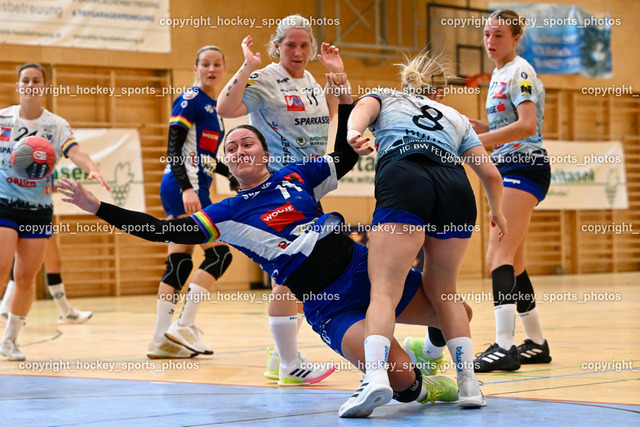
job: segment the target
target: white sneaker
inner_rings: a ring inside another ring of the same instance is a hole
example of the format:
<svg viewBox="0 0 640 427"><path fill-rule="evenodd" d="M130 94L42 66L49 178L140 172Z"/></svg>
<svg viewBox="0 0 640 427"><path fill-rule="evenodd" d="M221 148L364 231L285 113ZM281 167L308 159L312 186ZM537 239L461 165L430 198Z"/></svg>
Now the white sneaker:
<svg viewBox="0 0 640 427"><path fill-rule="evenodd" d="M66 316L62 314L59 315L58 323L61 325L68 324L80 324L84 323L89 320L92 316L92 311L81 311L76 309L72 307L70 311Z"/></svg>
<svg viewBox="0 0 640 427"><path fill-rule="evenodd" d="M296 356L297 360L293 366L286 368L281 364L279 368L279 377L278 386L293 386L314 384L324 379L335 371L335 366L330 363L326 364L312 363L306 358L305 359L298 352Z"/></svg>
<svg viewBox="0 0 640 427"><path fill-rule="evenodd" d="M180 345L176 344L165 337L161 342L151 341L148 347L147 357L153 359L192 358L198 354Z"/></svg>
<svg viewBox="0 0 640 427"><path fill-rule="evenodd" d="M26 356L20 351L18 346L15 340L8 340L4 339L0 346L0 354L6 357L10 361L22 361L26 360Z"/></svg>
<svg viewBox="0 0 640 427"><path fill-rule="evenodd" d="M375 408L386 404L393 398L393 390L389 385L380 383L370 383L365 379L361 385L357 390L339 409L339 416L345 418L360 418L367 417L372 413Z"/></svg>
<svg viewBox="0 0 640 427"><path fill-rule="evenodd" d="M197 353L201 354L210 355L214 353L212 349L203 343L200 339L199 334L203 332L193 324L185 326L179 326L176 320L165 333L165 335L168 339Z"/></svg>
<svg viewBox="0 0 640 427"><path fill-rule="evenodd" d="M458 404L460 408L478 408L486 406L486 400L480 388L479 382L473 373L469 373L464 375L462 379L458 383L458 393L459 397Z"/></svg>

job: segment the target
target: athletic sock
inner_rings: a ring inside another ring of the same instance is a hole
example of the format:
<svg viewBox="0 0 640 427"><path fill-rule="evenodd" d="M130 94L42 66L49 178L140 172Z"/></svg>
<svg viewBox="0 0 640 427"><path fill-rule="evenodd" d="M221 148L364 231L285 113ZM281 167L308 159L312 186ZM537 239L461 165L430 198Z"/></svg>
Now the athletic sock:
<svg viewBox="0 0 640 427"><path fill-rule="evenodd" d="M470 373L468 372L474 373L474 369L473 362L474 358L473 351L472 339L468 337L458 337L452 339L447 342L447 346L450 352L456 366L457 380L460 381L464 375Z"/></svg>
<svg viewBox="0 0 640 427"><path fill-rule="evenodd" d="M282 372L286 371L291 365L295 364L298 352L297 327L298 318L295 314L294 316L269 316L269 322L272 334L281 362L280 366Z"/></svg>
<svg viewBox="0 0 640 427"><path fill-rule="evenodd" d="M531 340L535 343L539 345L544 344L544 340L537 310L537 308L533 308L533 309L525 313L518 313L525 333L527 338Z"/></svg>
<svg viewBox="0 0 640 427"><path fill-rule="evenodd" d="M209 291L205 288L192 282L189 286L184 306L181 314L178 320L178 326L186 326L195 322L195 318L201 301L207 298Z"/></svg>
<svg viewBox="0 0 640 427"><path fill-rule="evenodd" d="M175 305L172 301L168 301L161 299L157 299L157 309L155 329L153 339L156 342L162 342L165 338L165 333L171 325L172 317L175 309Z"/></svg>
<svg viewBox="0 0 640 427"><path fill-rule="evenodd" d="M8 319L6 327L4 336L4 340L12 341L16 340L19 333L24 323L26 317L19 316L12 313L8 313Z"/></svg>
<svg viewBox="0 0 640 427"><path fill-rule="evenodd" d="M372 383L380 383L388 385L390 384L387 370L387 364L390 347L390 340L383 336L379 335L371 335L366 338L364 343L365 357L365 381Z"/></svg>
<svg viewBox="0 0 640 427"><path fill-rule="evenodd" d="M433 327L428 327L428 332L424 340L424 346L423 348L424 354L430 357L434 360L439 358L443 353L446 346L446 342L440 329Z"/></svg>
<svg viewBox="0 0 640 427"><path fill-rule="evenodd" d="M65 316L71 312L72 308L67 299L65 291L64 285L61 281L59 284L51 285L47 286L48 290L52 297L58 309L60 315Z"/></svg>
<svg viewBox="0 0 640 427"><path fill-rule="evenodd" d="M496 323L496 343L505 350L509 350L514 344L515 322L517 287L514 269L512 265L502 265L492 271L492 286L494 302L494 312Z"/></svg>
<svg viewBox="0 0 640 427"><path fill-rule="evenodd" d="M515 325L516 309L516 304L505 304L494 307L494 314L496 322L496 342L502 349L509 350L514 344Z"/></svg>
<svg viewBox="0 0 640 427"><path fill-rule="evenodd" d="M15 284L14 280L10 280L7 284L7 286L1 303L0 304L0 313L8 313L12 294L13 294L15 288Z"/></svg>

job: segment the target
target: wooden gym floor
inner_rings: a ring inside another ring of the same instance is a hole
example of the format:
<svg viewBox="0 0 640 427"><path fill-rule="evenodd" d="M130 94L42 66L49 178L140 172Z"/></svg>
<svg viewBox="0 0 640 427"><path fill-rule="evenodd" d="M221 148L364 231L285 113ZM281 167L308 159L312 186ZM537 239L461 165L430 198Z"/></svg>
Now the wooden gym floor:
<svg viewBox="0 0 640 427"><path fill-rule="evenodd" d="M338 419L337 409L357 387L362 376L328 348L307 324L299 332L300 351L314 362L334 362L340 369L319 384L307 387L280 388L263 378L267 346L272 345L267 318L267 291L213 292L211 299L201 305L197 325L204 330L203 340L214 348L215 355L184 360L150 360L144 357L155 319L155 296L76 299L71 302L79 309L94 311L94 317L84 325L57 326L57 311L52 300L36 300L18 341L27 357L27 362L0 361L0 425L16 426L75 425L150 425L281 424L292 422L313 425L375 423L406 425L413 422L447 423L471 425L512 425L524 423L538 425L640 425L640 272L596 275L533 277L542 324L554 360L549 365L524 365L518 372L479 374L489 406L482 409L462 411L454 404L390 404L376 410L368 420ZM472 325L475 352L481 351L494 339L494 325L489 280L460 281L459 293L465 296L474 310ZM401 342L408 335L422 337L427 328L397 325L396 336ZM517 324L516 343L523 340L522 328ZM450 367L445 375L456 377Z"/></svg>

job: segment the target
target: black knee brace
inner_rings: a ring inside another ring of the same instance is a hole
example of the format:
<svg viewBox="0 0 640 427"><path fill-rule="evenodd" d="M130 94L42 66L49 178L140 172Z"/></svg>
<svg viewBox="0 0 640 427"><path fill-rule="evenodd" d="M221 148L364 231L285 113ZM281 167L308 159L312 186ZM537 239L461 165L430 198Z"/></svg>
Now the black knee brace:
<svg viewBox="0 0 640 427"><path fill-rule="evenodd" d="M507 304L516 304L516 280L513 266L509 265L502 265L491 272L492 278L492 283L494 306L497 306Z"/></svg>
<svg viewBox="0 0 640 427"><path fill-rule="evenodd" d="M421 391L422 383L422 374L420 370L416 367L414 367L414 371L416 376L415 380L411 387L404 391L400 392L393 391L393 399L399 402L404 403L412 402L416 400L419 396Z"/></svg>
<svg viewBox="0 0 640 427"><path fill-rule="evenodd" d="M228 246L226 245L220 245L204 250L205 258L199 268L212 275L216 280L220 278L229 266L232 260L232 255Z"/></svg>
<svg viewBox="0 0 640 427"><path fill-rule="evenodd" d="M535 296L532 284L526 270L524 270L520 275L516 277L516 282L518 293L520 297L517 302L517 313L525 313L530 311L534 309L536 305L535 302Z"/></svg>
<svg viewBox="0 0 640 427"><path fill-rule="evenodd" d="M173 253L168 255L166 263L166 269L161 280L163 282L180 291L187 280L193 267L193 263L190 254L186 253Z"/></svg>

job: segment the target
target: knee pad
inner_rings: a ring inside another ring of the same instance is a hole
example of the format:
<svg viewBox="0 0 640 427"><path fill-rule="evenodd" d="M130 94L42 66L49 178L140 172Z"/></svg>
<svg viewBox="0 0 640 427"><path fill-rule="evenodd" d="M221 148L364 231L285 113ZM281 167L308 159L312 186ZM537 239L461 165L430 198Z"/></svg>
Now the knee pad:
<svg viewBox="0 0 640 427"><path fill-rule="evenodd" d="M232 260L232 255L228 246L226 245L220 245L204 250L205 258L199 268L210 274L217 280L220 278L229 266Z"/></svg>
<svg viewBox="0 0 640 427"><path fill-rule="evenodd" d="M406 403L415 401L419 396L421 391L422 385L422 374L420 370L416 367L414 367L414 371L416 376L415 380L411 387L404 391L400 392L393 391L393 398L397 401L402 403Z"/></svg>
<svg viewBox="0 0 640 427"><path fill-rule="evenodd" d="M532 284L525 269L520 275L516 277L517 290L520 297L517 302L517 313L526 313L534 309L536 305L535 302L535 296Z"/></svg>
<svg viewBox="0 0 640 427"><path fill-rule="evenodd" d="M180 291L187 280L193 268L193 264L190 253L173 253L168 255L166 263L166 269L161 280L163 282Z"/></svg>
<svg viewBox="0 0 640 427"><path fill-rule="evenodd" d="M494 306L497 306L507 304L517 304L515 299L517 295L515 272L512 265L502 265L491 272L492 278L492 283Z"/></svg>

